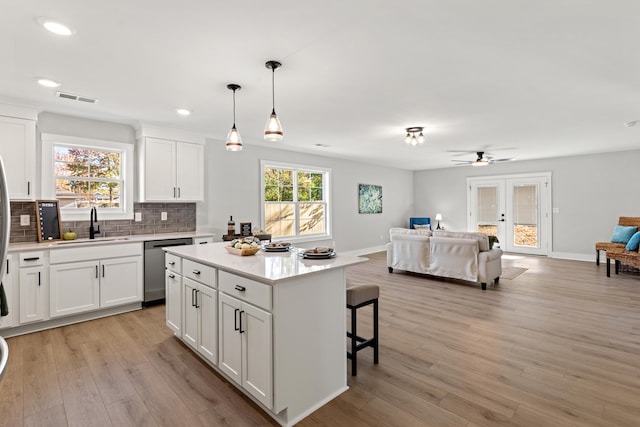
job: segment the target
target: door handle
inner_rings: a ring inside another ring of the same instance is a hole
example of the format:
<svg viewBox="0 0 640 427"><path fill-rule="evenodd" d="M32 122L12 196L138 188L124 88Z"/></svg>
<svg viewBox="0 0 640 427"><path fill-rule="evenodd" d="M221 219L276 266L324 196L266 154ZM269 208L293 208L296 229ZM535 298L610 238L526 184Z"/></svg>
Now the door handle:
<svg viewBox="0 0 640 427"><path fill-rule="evenodd" d="M173 261L169 261L168 264L172 266L176 265L175 264L175 262Z"/></svg>
<svg viewBox="0 0 640 427"><path fill-rule="evenodd" d="M38 272L38 286L41 286L41 272Z"/></svg>
<svg viewBox="0 0 640 427"><path fill-rule="evenodd" d="M96 274L95 272L96 276L94 277L98 278L99 276L99 270L98 272L99 268L98 265L95 265L95 270Z"/></svg>
<svg viewBox="0 0 640 427"><path fill-rule="evenodd" d="M173 197L176 198L176 187L173 187Z"/></svg>
<svg viewBox="0 0 640 427"><path fill-rule="evenodd" d="M192 289L192 305L194 308L196 304L195 303L195 293L196 289Z"/></svg>
<svg viewBox="0 0 640 427"><path fill-rule="evenodd" d="M181 194L180 187L179 188L178 186L177 191L178 189L177 198L181 198Z"/></svg>
<svg viewBox="0 0 640 427"><path fill-rule="evenodd" d="M202 273L198 270L193 270L193 274L195 275L199 275Z"/></svg>
<svg viewBox="0 0 640 427"><path fill-rule="evenodd" d="M195 295L195 308L199 308L200 306L198 304L198 295L200 291L198 290L196 290Z"/></svg>
<svg viewBox="0 0 640 427"><path fill-rule="evenodd" d="M239 285L235 285L234 289L240 292L244 292L246 291L246 287Z"/></svg>
<svg viewBox="0 0 640 427"><path fill-rule="evenodd" d="M104 279L105 275L105 267L106 266L102 265L102 276Z"/></svg>
<svg viewBox="0 0 640 427"><path fill-rule="evenodd" d="M239 330L238 323L238 317L239 309L236 308L234 312L234 330L237 331Z"/></svg>
<svg viewBox="0 0 640 427"><path fill-rule="evenodd" d="M239 331L241 334L245 332L247 332L246 331L242 329L242 314L246 312L244 311L240 311L239 316L240 321L239 324Z"/></svg>
<svg viewBox="0 0 640 427"><path fill-rule="evenodd" d="M173 274L169 274L168 277L172 279L176 278L175 277L175 275Z"/></svg>
<svg viewBox="0 0 640 427"><path fill-rule="evenodd" d="M32 257L28 258L26 258L22 259L26 262L29 261L35 261L39 260L39 257Z"/></svg>

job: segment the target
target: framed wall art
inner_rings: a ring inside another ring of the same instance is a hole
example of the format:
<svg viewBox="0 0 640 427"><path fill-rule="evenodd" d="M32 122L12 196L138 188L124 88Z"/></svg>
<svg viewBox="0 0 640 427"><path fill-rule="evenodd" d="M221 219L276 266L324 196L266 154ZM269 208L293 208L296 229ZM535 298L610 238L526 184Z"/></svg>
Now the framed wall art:
<svg viewBox="0 0 640 427"><path fill-rule="evenodd" d="M369 214L382 213L382 186L366 184L359 184L358 199L358 212L361 214Z"/></svg>

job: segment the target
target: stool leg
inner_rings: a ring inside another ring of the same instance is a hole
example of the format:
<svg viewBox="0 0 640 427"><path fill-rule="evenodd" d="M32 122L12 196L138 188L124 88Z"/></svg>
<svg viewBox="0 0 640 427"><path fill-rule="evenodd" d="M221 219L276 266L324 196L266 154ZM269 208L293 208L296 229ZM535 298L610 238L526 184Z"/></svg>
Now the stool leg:
<svg viewBox="0 0 640 427"><path fill-rule="evenodd" d="M356 316L357 310L354 306L351 310L351 356L352 372L352 376L357 376L357 318Z"/></svg>
<svg viewBox="0 0 640 427"><path fill-rule="evenodd" d="M373 320L374 338L374 363L377 364L379 359L378 351L379 347L378 326L378 299L376 299L373 304L373 316L374 316Z"/></svg>

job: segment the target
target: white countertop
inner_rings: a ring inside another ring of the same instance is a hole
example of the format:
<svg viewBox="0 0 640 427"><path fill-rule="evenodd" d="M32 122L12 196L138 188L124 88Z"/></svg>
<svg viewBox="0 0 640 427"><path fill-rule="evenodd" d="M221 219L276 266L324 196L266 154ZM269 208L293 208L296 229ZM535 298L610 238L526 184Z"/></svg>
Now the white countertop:
<svg viewBox="0 0 640 427"><path fill-rule="evenodd" d="M185 238L191 238L212 237L214 233L208 233L195 231L193 232L161 233L157 234L146 234L127 236L123 236L101 237L94 239L61 240L41 243L36 242L12 243L9 246L9 252L18 252L40 250L44 250L68 248L95 245L102 245L126 243L140 243L148 241L159 240Z"/></svg>
<svg viewBox="0 0 640 427"><path fill-rule="evenodd" d="M303 259L295 248L288 252L266 252L262 250L254 255L246 256L241 256L229 253L224 248L229 242L220 242L204 245L170 247L165 249L166 252L249 278L272 285L285 280L329 270L342 268L368 261L367 258L337 254L334 258L322 260Z"/></svg>

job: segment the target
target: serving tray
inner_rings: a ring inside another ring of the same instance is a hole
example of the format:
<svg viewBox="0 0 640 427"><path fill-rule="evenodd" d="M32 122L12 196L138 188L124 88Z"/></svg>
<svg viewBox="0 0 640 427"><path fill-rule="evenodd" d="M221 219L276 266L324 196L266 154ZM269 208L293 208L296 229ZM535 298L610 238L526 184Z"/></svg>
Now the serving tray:
<svg viewBox="0 0 640 427"><path fill-rule="evenodd" d="M238 249L230 246L225 246L225 248L229 253L242 256L247 256L256 254L260 249L259 247L251 248Z"/></svg>

